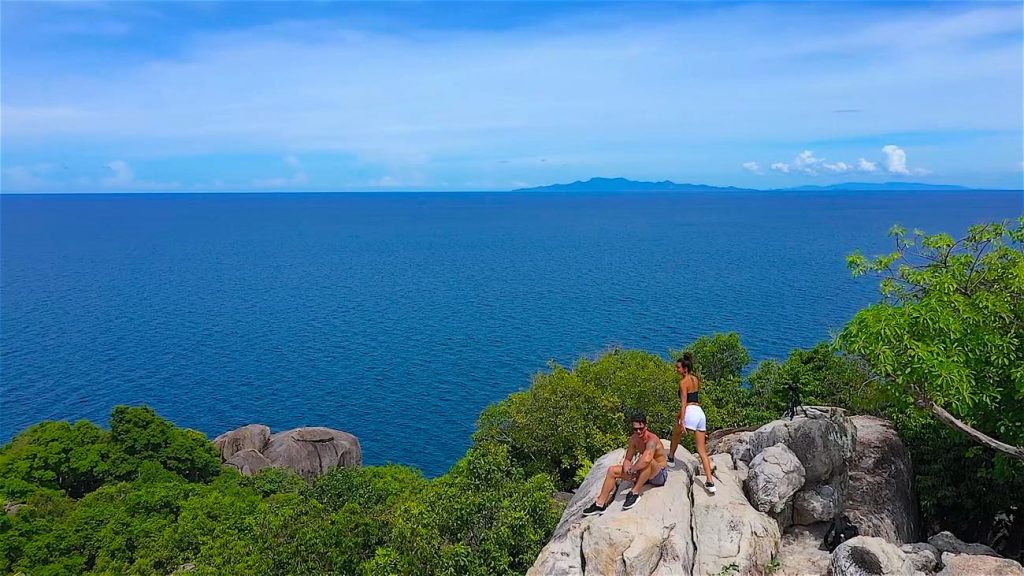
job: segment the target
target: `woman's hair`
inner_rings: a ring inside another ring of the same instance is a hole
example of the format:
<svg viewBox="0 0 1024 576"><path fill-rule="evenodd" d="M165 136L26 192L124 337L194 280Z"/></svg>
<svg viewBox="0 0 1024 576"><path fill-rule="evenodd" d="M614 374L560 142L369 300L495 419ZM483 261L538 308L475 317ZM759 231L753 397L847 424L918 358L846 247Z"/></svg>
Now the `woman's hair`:
<svg viewBox="0 0 1024 576"><path fill-rule="evenodd" d="M682 364L686 368L688 372L692 374L694 373L693 360L693 356L691 352L685 351L676 361L677 364Z"/></svg>

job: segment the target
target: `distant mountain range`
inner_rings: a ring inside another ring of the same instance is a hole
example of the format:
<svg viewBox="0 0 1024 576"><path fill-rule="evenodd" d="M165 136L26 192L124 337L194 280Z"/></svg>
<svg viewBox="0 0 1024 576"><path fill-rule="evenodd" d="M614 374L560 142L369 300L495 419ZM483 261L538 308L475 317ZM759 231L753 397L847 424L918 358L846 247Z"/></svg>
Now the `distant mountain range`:
<svg viewBox="0 0 1024 576"><path fill-rule="evenodd" d="M545 186L518 189L517 192L647 192L680 191L703 192L718 191L725 192L760 191L755 189L732 187L723 187L699 184L677 183L668 180L657 182L634 181L624 178L592 178L586 181L577 181L567 184L556 184ZM905 182L886 182L884 183L845 183L822 186L809 185L775 190L790 191L898 191L915 190L926 191L949 190L970 190L971 188L955 185L932 184Z"/></svg>

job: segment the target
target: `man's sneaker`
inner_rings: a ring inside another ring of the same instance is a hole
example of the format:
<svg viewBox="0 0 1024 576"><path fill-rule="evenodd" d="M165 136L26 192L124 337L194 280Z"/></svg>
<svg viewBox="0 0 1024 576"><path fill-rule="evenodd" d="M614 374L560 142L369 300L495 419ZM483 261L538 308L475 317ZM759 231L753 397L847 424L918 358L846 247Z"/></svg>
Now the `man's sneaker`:
<svg viewBox="0 0 1024 576"><path fill-rule="evenodd" d="M705 482L705 487L707 491L711 494L715 494L717 490L715 484L712 482Z"/></svg>
<svg viewBox="0 0 1024 576"><path fill-rule="evenodd" d="M674 468L676 464L675 459L674 457L668 457L667 462L668 467L673 468Z"/></svg>
<svg viewBox="0 0 1024 576"><path fill-rule="evenodd" d="M600 515L606 510L607 506L598 506L594 501L590 506L583 510L582 514L583 516Z"/></svg>
<svg viewBox="0 0 1024 576"><path fill-rule="evenodd" d="M628 510L634 506L638 501L640 496L631 491L628 492L622 507L623 510Z"/></svg>

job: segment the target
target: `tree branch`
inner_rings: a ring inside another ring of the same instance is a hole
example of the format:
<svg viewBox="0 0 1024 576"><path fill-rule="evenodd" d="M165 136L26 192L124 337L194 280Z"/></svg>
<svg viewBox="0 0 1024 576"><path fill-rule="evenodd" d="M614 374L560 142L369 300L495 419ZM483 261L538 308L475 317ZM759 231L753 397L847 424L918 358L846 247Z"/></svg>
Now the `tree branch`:
<svg viewBox="0 0 1024 576"><path fill-rule="evenodd" d="M951 428L966 435L976 442L996 451L1002 452L1020 460L1024 460L1024 448L1003 443L964 423L926 396L919 395L916 402L917 406L927 409L941 422Z"/></svg>

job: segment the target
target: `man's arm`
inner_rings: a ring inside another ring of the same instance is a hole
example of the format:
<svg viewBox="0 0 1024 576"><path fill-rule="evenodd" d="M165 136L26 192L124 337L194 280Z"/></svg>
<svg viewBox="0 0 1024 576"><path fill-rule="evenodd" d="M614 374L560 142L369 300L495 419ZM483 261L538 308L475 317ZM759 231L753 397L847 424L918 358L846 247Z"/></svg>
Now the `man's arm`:
<svg viewBox="0 0 1024 576"><path fill-rule="evenodd" d="M644 451L636 465L635 468L641 470L647 467L654 458L657 446L655 442L652 441L647 443Z"/></svg>
<svg viewBox="0 0 1024 576"><path fill-rule="evenodd" d="M622 464L623 468L627 473L632 471L632 460L635 454L634 444L632 438L630 438Z"/></svg>

